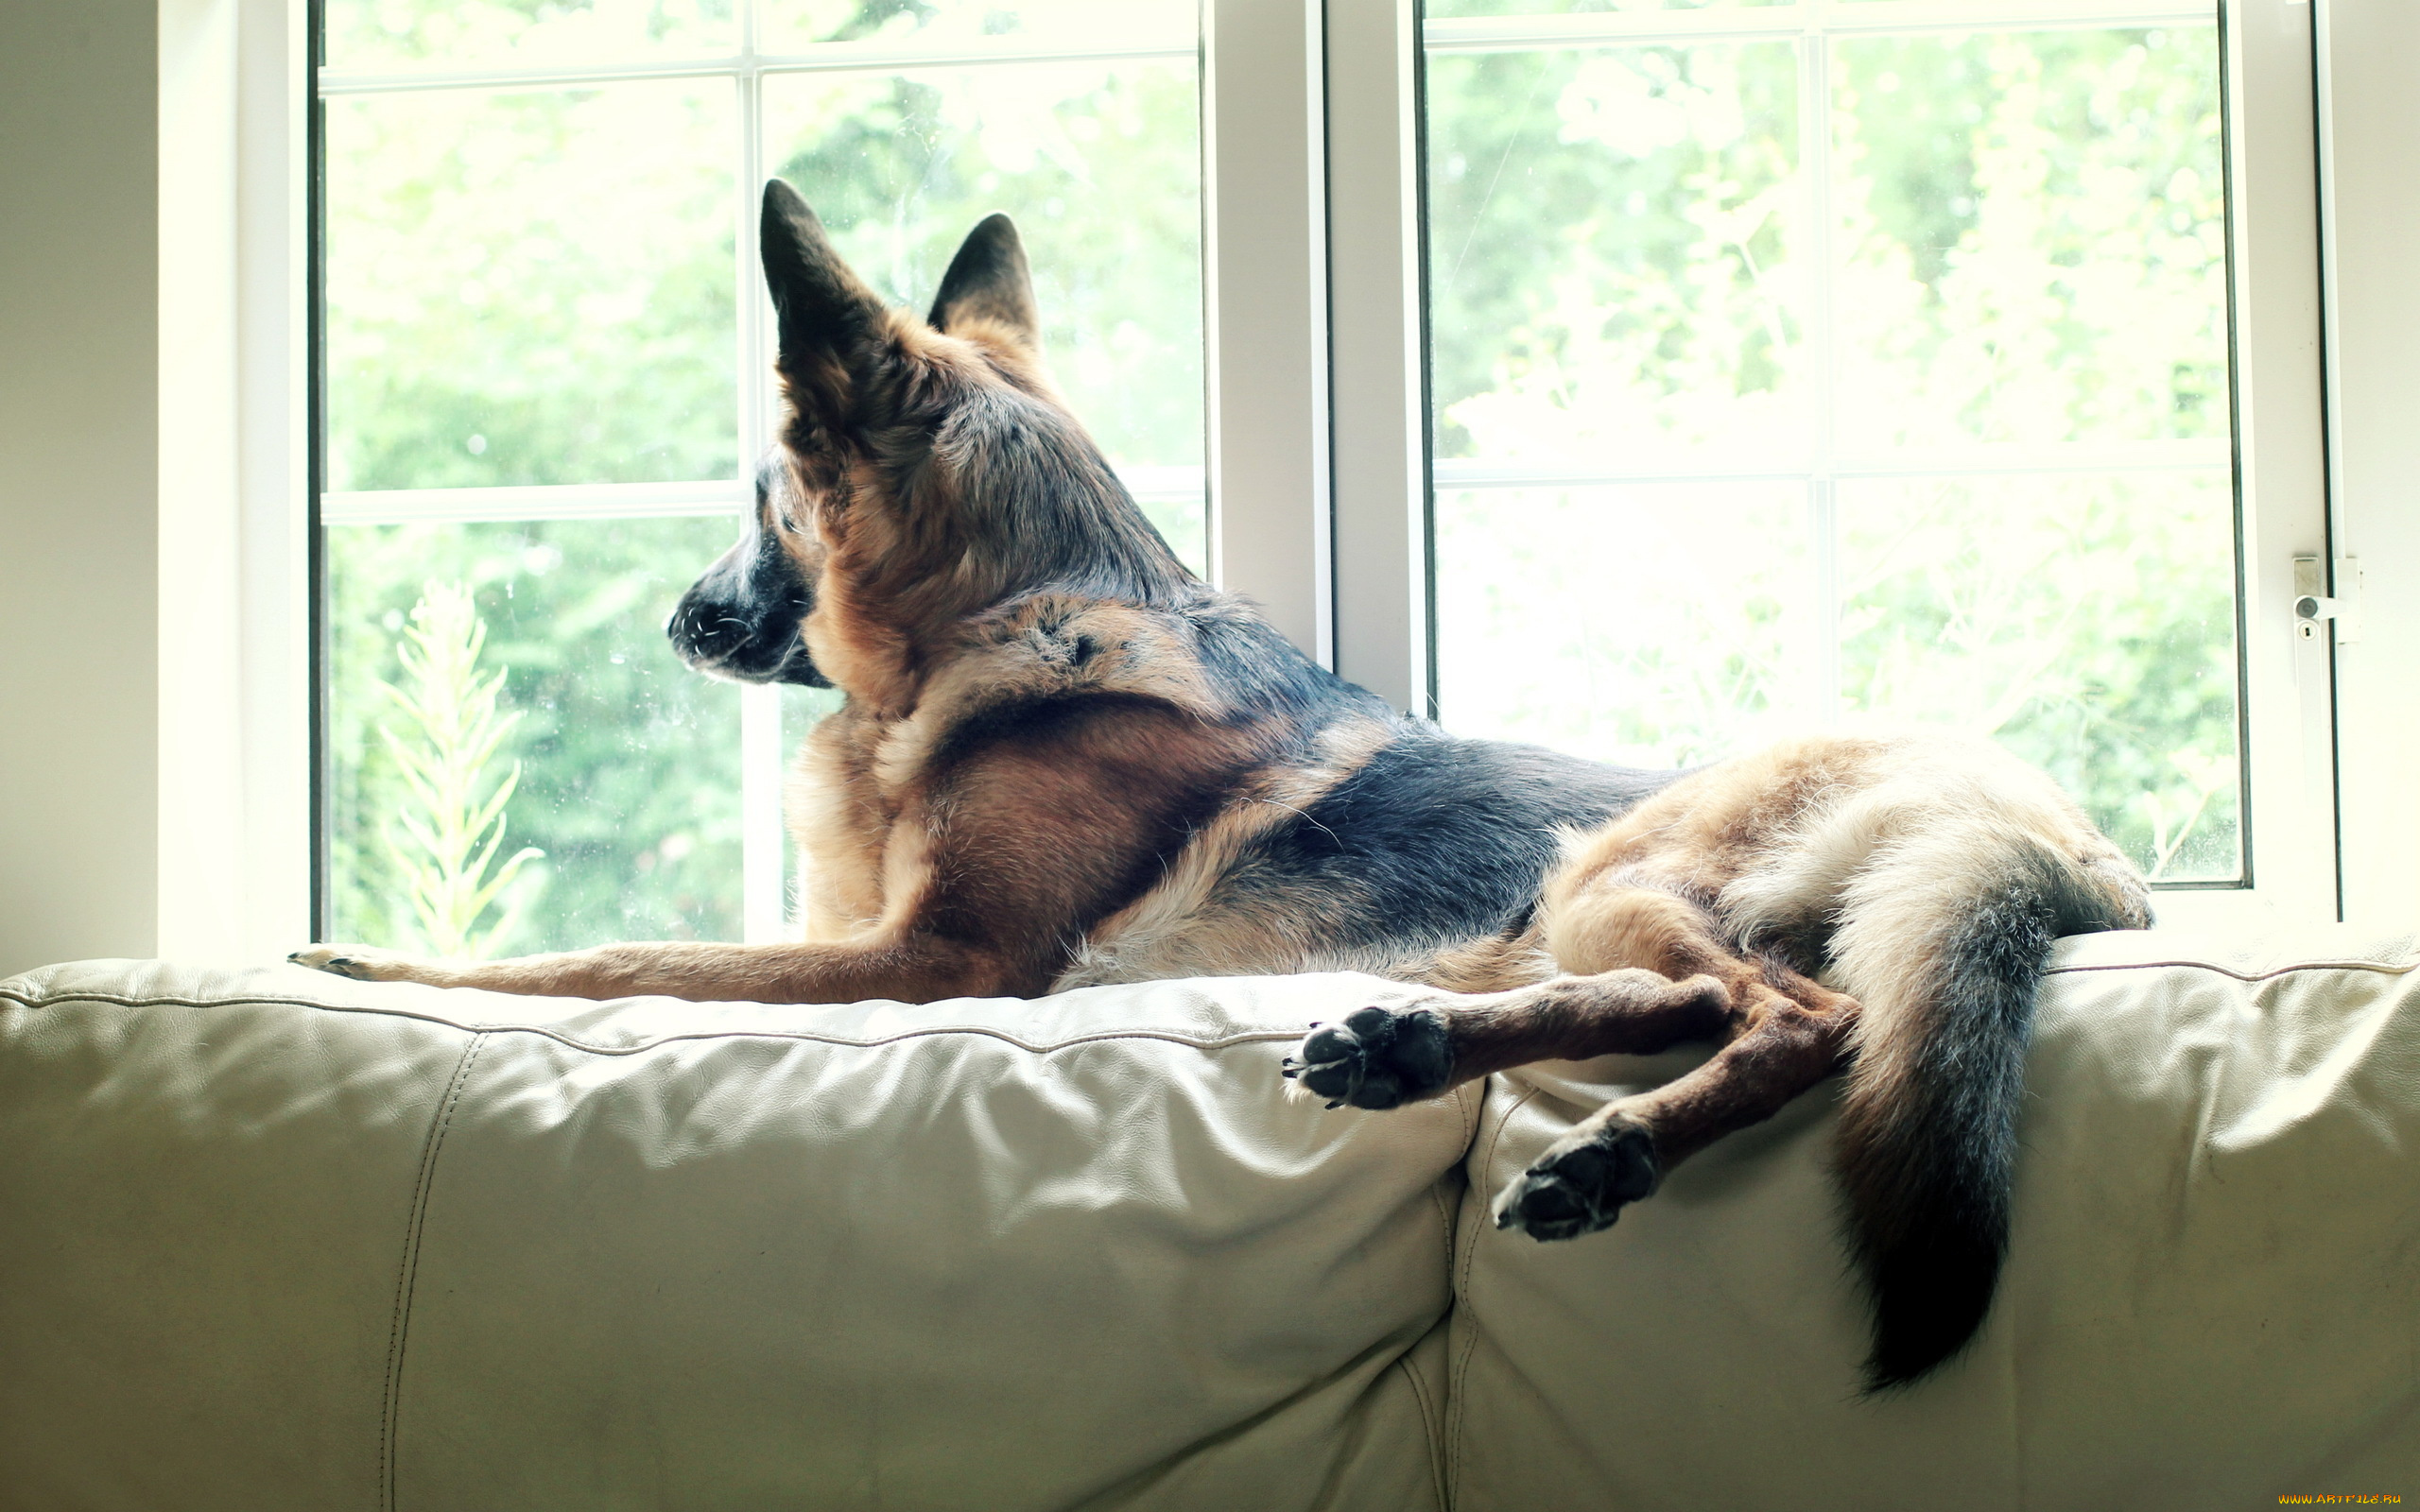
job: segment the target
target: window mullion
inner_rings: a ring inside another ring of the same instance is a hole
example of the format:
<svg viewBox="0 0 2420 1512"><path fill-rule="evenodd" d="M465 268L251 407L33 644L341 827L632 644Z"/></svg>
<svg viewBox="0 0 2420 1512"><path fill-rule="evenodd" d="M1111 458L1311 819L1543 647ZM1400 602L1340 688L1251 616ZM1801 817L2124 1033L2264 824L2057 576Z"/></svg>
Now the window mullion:
<svg viewBox="0 0 2420 1512"><path fill-rule="evenodd" d="M240 848L199 858L221 892L230 864L240 866L235 934L212 940L212 947L271 959L310 929L312 826L307 405L310 359L303 307L308 295L309 32L304 9L289 0L244 0L235 10L235 156L229 186L235 191L234 311L238 597ZM162 953L171 950L171 910L184 906L195 878L172 879L164 871Z"/></svg>
<svg viewBox="0 0 2420 1512"><path fill-rule="evenodd" d="M2297 642L2290 620L2294 555L2325 552L2325 498L2317 352L2310 338L2318 320L2315 157L2308 9L2284 0L2238 0L2226 9L2224 66L2231 85L2231 197L2241 536L2243 664L2246 686L2246 867L2256 893L2285 917L2318 920L2334 917L2332 700L2325 645ZM2179 894L2163 895L2163 916L2187 921L2197 907Z"/></svg>
<svg viewBox="0 0 2420 1512"><path fill-rule="evenodd" d="M1835 337L1834 303L1838 263L1835 247L1830 127L1830 42L1824 25L1829 8L1819 1L1806 8L1806 28L1799 40L1800 129L1799 167L1806 178L1806 236L1805 299L1812 450L1807 488L1814 671L1814 724L1828 727L1842 713L1838 505L1836 488L1836 403L1840 387Z"/></svg>
<svg viewBox="0 0 2420 1512"><path fill-rule="evenodd" d="M756 202L766 170L762 135L762 76L755 0L737 0L740 59L734 77L740 132L734 194L734 231L738 471L743 481L752 476L754 463L769 442L772 408L756 231ZM786 840L781 803L784 761L781 690L776 684L749 684L739 690L743 937L748 944L778 942L786 934Z"/></svg>
<svg viewBox="0 0 2420 1512"><path fill-rule="evenodd" d="M1202 94L1204 315L1211 576L1220 585L1257 599L1277 627L1323 665L1334 665L1326 261L1321 7L1303 0L1204 0Z"/></svg>
<svg viewBox="0 0 2420 1512"><path fill-rule="evenodd" d="M1418 97L1419 20L1416 0L1331 0L1326 11L1326 121L1337 661L1340 672L1409 712L1431 713L1426 517L1430 486L1426 412Z"/></svg>

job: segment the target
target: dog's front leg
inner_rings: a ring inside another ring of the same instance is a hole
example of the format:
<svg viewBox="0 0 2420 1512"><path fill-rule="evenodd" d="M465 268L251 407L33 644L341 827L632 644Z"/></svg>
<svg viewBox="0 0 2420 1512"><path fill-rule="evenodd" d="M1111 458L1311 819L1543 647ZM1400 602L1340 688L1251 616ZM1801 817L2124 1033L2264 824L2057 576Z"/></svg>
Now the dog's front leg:
<svg viewBox="0 0 2420 1512"><path fill-rule="evenodd" d="M320 945L294 953L290 961L357 980L408 982L535 995L592 998L659 995L696 1001L831 1004L880 999L920 1003L959 996L1038 995L1047 988L1047 971L1035 965L1013 963L982 947L914 934L902 937L844 944L748 945L702 942L620 943L576 952L480 962L426 960L357 945Z"/></svg>

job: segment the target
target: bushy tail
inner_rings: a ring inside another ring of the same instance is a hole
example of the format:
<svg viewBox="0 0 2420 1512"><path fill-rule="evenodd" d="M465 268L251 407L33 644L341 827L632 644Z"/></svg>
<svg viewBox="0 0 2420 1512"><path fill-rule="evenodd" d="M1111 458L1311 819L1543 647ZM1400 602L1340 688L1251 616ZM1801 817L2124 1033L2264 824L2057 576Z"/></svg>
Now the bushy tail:
<svg viewBox="0 0 2420 1512"><path fill-rule="evenodd" d="M1865 1384L1873 1392L1910 1383L1963 1349L1987 1314L2007 1246L2017 1116L2034 1001L2050 945L2059 935L2148 923L2145 892L2116 855L2089 862L2060 855L2034 835L1993 816L1938 822L1880 845L1843 890L1832 951L1842 987L1863 1005L1836 1151L1853 1254L1872 1307L1874 1334Z"/></svg>

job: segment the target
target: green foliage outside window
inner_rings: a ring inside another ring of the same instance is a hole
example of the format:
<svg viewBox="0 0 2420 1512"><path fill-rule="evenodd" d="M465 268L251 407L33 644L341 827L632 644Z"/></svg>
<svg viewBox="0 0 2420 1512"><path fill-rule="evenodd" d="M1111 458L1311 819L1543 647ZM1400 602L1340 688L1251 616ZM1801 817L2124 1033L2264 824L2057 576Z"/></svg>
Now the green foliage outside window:
<svg viewBox="0 0 2420 1512"><path fill-rule="evenodd" d="M401 716L401 727L381 723L379 735L410 799L391 814L383 833L388 852L404 875L421 946L441 957L490 957L543 887L543 874L523 875L526 864L544 855L532 847L499 857L509 826L505 811L522 774L519 763L499 777L494 770L494 754L522 713L498 714L497 698L508 673L481 664L487 631L469 593L461 584L431 582L415 605L396 652L404 676L401 683L380 683Z"/></svg>
<svg viewBox="0 0 2420 1512"><path fill-rule="evenodd" d="M509 673L499 705L518 717L496 754L523 770L508 811L513 835L546 853L546 898L495 942L500 954L632 938L737 938L739 931L740 806L737 688L689 673L672 654L660 627L672 601L733 533L725 520L704 519L351 526L331 532L330 685L369 694L329 699L336 937L388 943L415 936L404 860L387 842L383 822L411 797L376 728L392 717L374 686L405 676L398 656L422 583L442 573L466 586L487 630L484 656Z"/></svg>
<svg viewBox="0 0 2420 1512"><path fill-rule="evenodd" d="M1762 43L1438 56L1428 65L1433 385L1440 457L1588 470L1802 472L1816 455L1910 460L1902 476L1839 478L1818 521L1802 484L1720 483L1443 490L1437 507L1440 682L1445 722L1645 765L1707 761L1763 736L1870 714L1988 734L2050 769L2146 868L2169 879L2234 877L2239 865L2233 500L2227 472L2225 264L2216 45L2207 32L2111 31L1850 39L1831 47L1823 222L1815 223L1796 48ZM2202 442L2210 462L2168 470L1927 476L1925 449L1979 443L2028 463L2046 447Z"/></svg>

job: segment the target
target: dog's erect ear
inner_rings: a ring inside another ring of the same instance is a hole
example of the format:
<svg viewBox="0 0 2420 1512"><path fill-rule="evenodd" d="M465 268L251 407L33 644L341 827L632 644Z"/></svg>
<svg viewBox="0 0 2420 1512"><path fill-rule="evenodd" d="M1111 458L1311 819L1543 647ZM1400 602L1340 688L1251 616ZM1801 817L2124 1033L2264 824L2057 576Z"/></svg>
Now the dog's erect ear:
<svg viewBox="0 0 2420 1512"><path fill-rule="evenodd" d="M976 321L988 322L1036 354L1041 347L1039 318L1027 259L1014 225L1006 214L993 214L973 229L953 259L937 294L928 323L945 333L958 334Z"/></svg>
<svg viewBox="0 0 2420 1512"><path fill-rule="evenodd" d="M787 183L774 179L766 183L761 216L761 259L778 318L780 369L798 401L800 385L829 387L835 378L845 379L879 340L886 317L884 302L843 263L815 214Z"/></svg>

